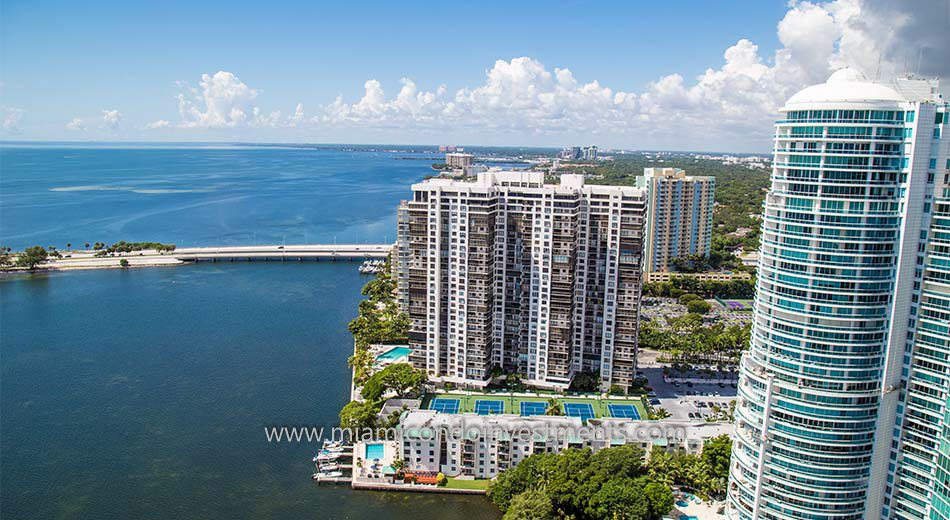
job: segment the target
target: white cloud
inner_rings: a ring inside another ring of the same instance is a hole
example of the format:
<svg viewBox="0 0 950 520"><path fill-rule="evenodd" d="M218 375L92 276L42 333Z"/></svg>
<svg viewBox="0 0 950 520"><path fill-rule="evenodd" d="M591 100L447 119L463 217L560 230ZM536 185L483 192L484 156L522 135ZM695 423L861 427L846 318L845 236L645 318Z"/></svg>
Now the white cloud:
<svg viewBox="0 0 950 520"><path fill-rule="evenodd" d="M120 111L112 109L114 110L102 110L102 118L103 124L106 129L113 130L117 129L122 120L123 115Z"/></svg>
<svg viewBox="0 0 950 520"><path fill-rule="evenodd" d="M2 107L3 116L2 123L2 129L6 132L12 134L17 134L21 133L20 125L24 117L25 111L21 109L13 107Z"/></svg>
<svg viewBox="0 0 950 520"><path fill-rule="evenodd" d="M72 131L85 131L85 126L84 121L80 118L76 117L66 124L65 128Z"/></svg>
<svg viewBox="0 0 950 520"><path fill-rule="evenodd" d="M568 135L601 135L628 146L698 148L705 146L767 148L771 125L786 98L805 86L823 81L833 70L845 66L857 67L870 77L889 77L915 68L918 49L923 57L922 73L950 76L950 47L946 39L950 22L950 5L944 0L840 0L817 2L793 0L775 30L781 47L767 55L751 40L741 39L724 51L722 63L691 79L678 72L658 78L639 90L604 85L594 79L579 79L568 68L550 67L529 56L495 61L480 84L451 91L443 84L427 91L410 78L403 78L396 95L388 95L379 79L367 79L360 98L349 102L342 96L306 115L301 102L288 117L280 111L265 112L255 104L262 93L225 70L203 75L197 88L182 84L183 91L178 97L181 119L177 126L186 128L305 127L332 130L348 127L358 133L371 130L466 135L522 136L522 142L539 140L528 137ZM912 54L911 66L905 65Z"/></svg>
<svg viewBox="0 0 950 520"><path fill-rule="evenodd" d="M290 124L293 126L297 126L301 124L305 121L304 111L304 107L302 103L298 103L295 109L294 115L291 117Z"/></svg>
<svg viewBox="0 0 950 520"><path fill-rule="evenodd" d="M420 91L411 79L402 79L403 87L395 98L386 98L379 80L366 81L364 97L350 105L338 97L317 120L325 124L345 124L378 127L450 128L479 127L531 134L555 134L566 131L590 134L666 135L694 148L721 135L743 138L750 135L762 136L761 144L767 144L770 126L784 100L802 87L823 81L833 70L846 66L856 67L870 77L891 77L909 69L897 61L910 39L930 43L928 60L936 59L935 72L950 68L950 45L945 41L950 5L938 0L913 0L913 6L879 0L836 0L827 4L793 0L776 30L781 46L772 56L763 56L755 43L743 38L724 52L724 65L709 69L690 82L679 73L661 77L639 93L612 89L596 81L580 82L568 68L550 68L530 57L496 61L479 87L459 89L454 95L446 95L444 86L432 92ZM944 20L942 24L920 22L929 16ZM928 24L934 25L927 30L919 29Z"/></svg>
<svg viewBox="0 0 950 520"><path fill-rule="evenodd" d="M179 112L181 117L180 126L188 128L223 128L239 126L248 122L255 109L252 103L259 94L258 90L250 87L244 83L232 72L218 71L212 75L204 74L199 83L200 90L181 83L181 86L187 91L178 95Z"/></svg>
<svg viewBox="0 0 950 520"><path fill-rule="evenodd" d="M171 126L171 122L167 120L160 119L149 123L145 125L145 129L148 130L168 128Z"/></svg>

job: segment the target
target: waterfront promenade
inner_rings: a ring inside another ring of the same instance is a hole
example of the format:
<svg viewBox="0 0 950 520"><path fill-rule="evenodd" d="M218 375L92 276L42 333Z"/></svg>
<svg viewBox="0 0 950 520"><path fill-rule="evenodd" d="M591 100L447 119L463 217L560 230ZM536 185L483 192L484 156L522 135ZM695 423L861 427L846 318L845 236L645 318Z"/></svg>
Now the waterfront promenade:
<svg viewBox="0 0 950 520"><path fill-rule="evenodd" d="M112 268L120 267L123 259L127 261L129 267L149 267L174 266L192 262L221 262L276 261L294 262L303 261L355 261L386 258L393 246L388 244L289 244L283 245L223 246L181 248L174 251L161 253L154 250L147 250L124 253L116 253L106 256L96 256L96 251L75 251L63 252L64 257L42 263L41 268L56 269L79 269Z"/></svg>

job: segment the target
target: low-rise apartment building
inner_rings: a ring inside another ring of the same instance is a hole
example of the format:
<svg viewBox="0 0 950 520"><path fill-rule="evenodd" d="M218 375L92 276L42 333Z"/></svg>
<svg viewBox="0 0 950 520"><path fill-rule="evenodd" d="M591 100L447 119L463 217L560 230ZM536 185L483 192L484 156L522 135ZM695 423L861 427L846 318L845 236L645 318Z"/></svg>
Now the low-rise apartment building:
<svg viewBox="0 0 950 520"><path fill-rule="evenodd" d="M578 417L458 414L447 414L429 410L413 410L404 414L401 420L402 432L401 439L402 455L411 471L440 472L450 477L494 478L499 473L516 465L534 453L555 453L568 448L589 448L595 451L607 447L634 443L649 453L650 449L683 450L689 453L700 453L706 440L725 434L732 435L732 425L727 423L671 421L643 421L615 418L589 419L585 425Z"/></svg>

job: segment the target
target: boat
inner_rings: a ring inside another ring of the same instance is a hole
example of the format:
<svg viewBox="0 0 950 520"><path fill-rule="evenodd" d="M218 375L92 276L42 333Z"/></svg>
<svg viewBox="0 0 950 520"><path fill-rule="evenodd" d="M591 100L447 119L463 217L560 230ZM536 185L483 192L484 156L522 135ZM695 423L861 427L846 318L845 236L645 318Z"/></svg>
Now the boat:
<svg viewBox="0 0 950 520"><path fill-rule="evenodd" d="M365 260L358 269L361 274L372 274L380 272L384 269L385 263L383 260Z"/></svg>
<svg viewBox="0 0 950 520"><path fill-rule="evenodd" d="M330 462L332 463L320 464L318 469L322 472L333 471L341 470L341 466L338 464Z"/></svg>
<svg viewBox="0 0 950 520"><path fill-rule="evenodd" d="M343 446L341 442L337 441L333 441L325 440L323 444L324 449L342 448Z"/></svg>
<svg viewBox="0 0 950 520"><path fill-rule="evenodd" d="M344 453L344 448L340 446L336 446L338 447L326 447L321 450L320 451L321 454Z"/></svg>
<svg viewBox="0 0 950 520"><path fill-rule="evenodd" d="M324 472L322 471L315 474L315 478L338 478L343 476L342 471L334 471Z"/></svg>
<svg viewBox="0 0 950 520"><path fill-rule="evenodd" d="M328 461L326 462L334 461L341 457L343 453L319 453L315 458L315 462L321 462Z"/></svg>

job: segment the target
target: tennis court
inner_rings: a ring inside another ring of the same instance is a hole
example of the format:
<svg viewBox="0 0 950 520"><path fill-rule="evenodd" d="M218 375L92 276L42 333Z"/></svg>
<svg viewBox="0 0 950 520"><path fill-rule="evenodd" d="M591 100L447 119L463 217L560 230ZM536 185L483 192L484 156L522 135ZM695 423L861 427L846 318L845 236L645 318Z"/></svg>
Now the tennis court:
<svg viewBox="0 0 950 520"><path fill-rule="evenodd" d="M608 410L611 417L631 419L639 420L641 417L635 406L628 404L608 404Z"/></svg>
<svg viewBox="0 0 950 520"><path fill-rule="evenodd" d="M475 400L474 410L477 415L493 415L502 414L504 411L504 402L500 400Z"/></svg>
<svg viewBox="0 0 950 520"><path fill-rule="evenodd" d="M566 415L572 417L578 417L584 422L595 417L595 416L592 404L582 403L564 403L564 410Z"/></svg>
<svg viewBox="0 0 950 520"><path fill-rule="evenodd" d="M436 398L431 401L428 409L434 410L440 413L453 414L458 414L460 402L458 399Z"/></svg>
<svg viewBox="0 0 950 520"><path fill-rule="evenodd" d="M522 401L520 404L520 412L522 416L527 416L544 415L547 409L547 404L543 402L538 402Z"/></svg>

